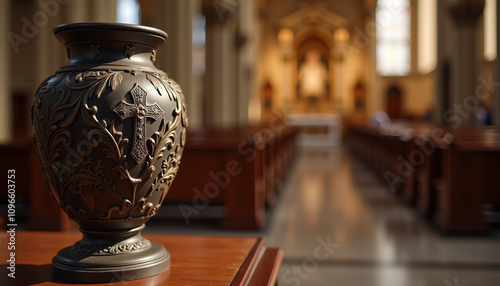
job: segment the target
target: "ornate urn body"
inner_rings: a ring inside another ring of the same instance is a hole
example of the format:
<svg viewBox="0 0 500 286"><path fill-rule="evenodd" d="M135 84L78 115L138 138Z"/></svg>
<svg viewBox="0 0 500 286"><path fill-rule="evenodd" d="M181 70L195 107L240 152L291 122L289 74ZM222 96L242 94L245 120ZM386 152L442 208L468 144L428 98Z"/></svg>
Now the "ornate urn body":
<svg viewBox="0 0 500 286"><path fill-rule="evenodd" d="M32 109L32 116L37 150L44 175L53 195L68 216L80 225L83 238L72 246L62 249L53 260L53 274L60 279L78 282L105 282L131 280L154 275L168 268L170 264L169 254L162 245L150 241L139 235L145 223L155 214L163 201L178 169L185 141L187 123L185 99L179 86L163 72L155 68L156 50L166 39L167 35L163 31L149 27L123 24L93 23L78 23L58 26L54 30L55 36L65 45L69 62L39 86Z"/></svg>

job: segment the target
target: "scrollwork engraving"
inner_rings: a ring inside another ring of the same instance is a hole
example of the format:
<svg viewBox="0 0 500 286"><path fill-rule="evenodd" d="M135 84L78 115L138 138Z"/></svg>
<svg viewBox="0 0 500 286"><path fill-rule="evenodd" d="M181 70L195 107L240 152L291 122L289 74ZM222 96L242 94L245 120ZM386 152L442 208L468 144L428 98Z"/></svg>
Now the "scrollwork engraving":
<svg viewBox="0 0 500 286"><path fill-rule="evenodd" d="M166 74L162 74L146 72L146 77L153 85L160 95L167 94L170 100L177 100L177 96L182 93L180 86L174 81L169 78Z"/></svg>
<svg viewBox="0 0 500 286"><path fill-rule="evenodd" d="M187 123L186 108L180 87L165 74L139 71L135 74L143 73L160 95L166 95L175 103L170 120L162 118L157 131L147 139L145 131L139 128L137 133L144 141L142 156L134 158L137 163L142 162L144 169L136 176L132 175L127 164L128 159L124 149L130 142L116 126L114 120L101 120L97 119L98 107L89 105L90 99L99 99L108 92L116 90L123 80L122 71L106 70L91 70L91 71L59 73L45 81L37 92L32 110L32 118L35 129L35 137L39 158L53 194L61 206L70 217L88 220L100 220L131 219L137 217L149 217L155 214L164 198L177 172L185 140ZM164 112L158 104L146 105L146 91L136 84L133 90L134 103L130 104L123 101L115 108L115 112L123 119L129 116L159 119ZM91 130L85 136L86 140L91 148L101 147L105 155L103 158L90 156L76 147L74 163L66 162L62 157L76 145L70 128L77 120ZM107 163L123 179L129 182L131 186L130 192L117 191L114 183L104 171ZM157 162L163 158L161 169L157 174L147 191L137 196L137 186L153 176ZM68 205L63 198L67 193L81 198L84 207ZM116 201L104 209L97 209L97 202L104 194ZM152 201L152 195L163 190L161 196ZM58 85L64 77L66 88ZM41 99L50 95L58 100ZM144 127L141 121L137 120L136 127Z"/></svg>
<svg viewBox="0 0 500 286"><path fill-rule="evenodd" d="M121 243L106 247L103 247L95 244L85 243L81 241L76 242L72 247L72 251L78 253L92 255L102 255L117 254L136 251L147 248L151 246L151 242L143 237L142 239L133 243Z"/></svg>

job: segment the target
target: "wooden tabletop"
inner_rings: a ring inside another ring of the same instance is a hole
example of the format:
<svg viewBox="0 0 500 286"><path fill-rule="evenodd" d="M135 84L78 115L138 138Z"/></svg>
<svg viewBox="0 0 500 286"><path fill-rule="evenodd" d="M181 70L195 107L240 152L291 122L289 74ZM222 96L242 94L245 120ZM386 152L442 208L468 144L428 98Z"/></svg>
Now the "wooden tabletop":
<svg viewBox="0 0 500 286"><path fill-rule="evenodd" d="M266 248L264 239L244 237L209 237L187 236L149 235L143 235L148 239L162 244L171 254L171 267L162 273L152 277L133 281L119 283L115 281L105 284L91 284L94 285L236 285L275 285L278 271L282 258L282 251L278 249ZM82 237L79 233L55 232L15 232L15 250L16 266L15 279L9 278L6 261L9 257L7 232L3 231L0 235L0 256L2 260L0 267L0 285L64 285L65 283L52 277L51 272L51 260L61 248L71 245Z"/></svg>

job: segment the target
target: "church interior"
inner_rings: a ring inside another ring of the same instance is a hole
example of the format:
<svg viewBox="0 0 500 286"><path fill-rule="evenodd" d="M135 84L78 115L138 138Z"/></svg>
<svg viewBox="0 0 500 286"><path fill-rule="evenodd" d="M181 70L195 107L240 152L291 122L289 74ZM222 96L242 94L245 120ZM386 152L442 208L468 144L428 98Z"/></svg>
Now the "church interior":
<svg viewBox="0 0 500 286"><path fill-rule="evenodd" d="M155 65L180 85L186 101L189 123L182 163L162 207L146 225L144 235L177 235L221 237L264 237L266 246L280 249L271 281L280 285L375 285L420 286L424 285L469 286L500 285L500 184L497 178L500 170L500 7L495 0L79 0L1 0L0 7L0 145L2 174L16 170L15 206L19 232L56 232L65 235L79 230L51 196L36 155L31 118L32 106L39 84L67 63L65 47L54 37L53 28L61 24L81 22L112 22L144 25L164 30L169 37L156 53ZM2 191L0 202L2 229L8 230L8 192ZM7 234L0 232L0 254L6 251ZM164 285L162 281L146 278L141 285ZM231 173L233 161L244 171ZM200 281L198 285L221 285Z"/></svg>

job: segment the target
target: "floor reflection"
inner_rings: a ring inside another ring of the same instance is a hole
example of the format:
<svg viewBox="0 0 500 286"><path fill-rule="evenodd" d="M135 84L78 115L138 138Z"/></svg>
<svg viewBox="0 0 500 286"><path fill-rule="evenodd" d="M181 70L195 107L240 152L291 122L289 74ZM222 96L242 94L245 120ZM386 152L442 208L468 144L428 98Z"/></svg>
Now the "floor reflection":
<svg viewBox="0 0 500 286"><path fill-rule="evenodd" d="M311 150L301 152L293 173L281 198L267 233L268 244L282 247L285 252L285 262L280 274L280 285L445 285L447 279L454 285L453 278L458 277L460 285L497 285L500 274L500 240L496 238L457 238L443 237L438 234L414 212L395 197L384 184L383 180L370 171L366 166L352 158L344 147L329 151ZM339 245L327 260L317 259L316 264L310 261L315 258L315 249L318 245L318 239L330 239ZM470 281L470 284L464 284L460 281Z"/></svg>
<svg viewBox="0 0 500 286"><path fill-rule="evenodd" d="M386 186L384 181L362 163L352 158L344 147L327 151L313 150L300 152L274 208L270 214L271 218L265 230L252 232L221 231L217 229L219 220L193 221L188 225L181 220L177 223L171 221L156 223L152 220L146 228L146 232L177 234L208 235L265 236L269 246L282 247L285 255L279 278L279 285L296 285L327 286L336 285L422 286L427 285L496 286L500 280L500 241L499 237L475 238L463 238L443 237L438 234L412 210L393 195Z"/></svg>

